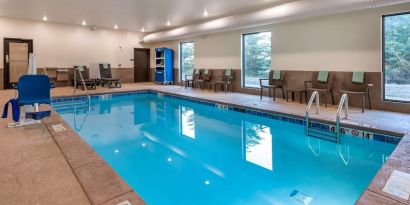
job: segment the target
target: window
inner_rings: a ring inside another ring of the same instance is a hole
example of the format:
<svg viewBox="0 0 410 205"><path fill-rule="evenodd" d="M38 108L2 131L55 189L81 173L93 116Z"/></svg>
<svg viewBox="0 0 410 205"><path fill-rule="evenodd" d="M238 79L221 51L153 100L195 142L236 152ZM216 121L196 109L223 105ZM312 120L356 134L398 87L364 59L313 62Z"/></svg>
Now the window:
<svg viewBox="0 0 410 205"><path fill-rule="evenodd" d="M181 80L185 80L185 75L192 75L192 72L194 68L194 51L195 49L194 42L183 42L185 43L180 43L180 78Z"/></svg>
<svg viewBox="0 0 410 205"><path fill-rule="evenodd" d="M387 15L383 16L383 56L384 96L384 100L403 102L410 102L410 13L402 13L400 14Z"/></svg>
<svg viewBox="0 0 410 205"><path fill-rule="evenodd" d="M243 87L251 87L255 88L259 87L259 79L268 77L271 66L271 32L262 32L258 33L244 34L242 38L242 72L243 78L242 83Z"/></svg>

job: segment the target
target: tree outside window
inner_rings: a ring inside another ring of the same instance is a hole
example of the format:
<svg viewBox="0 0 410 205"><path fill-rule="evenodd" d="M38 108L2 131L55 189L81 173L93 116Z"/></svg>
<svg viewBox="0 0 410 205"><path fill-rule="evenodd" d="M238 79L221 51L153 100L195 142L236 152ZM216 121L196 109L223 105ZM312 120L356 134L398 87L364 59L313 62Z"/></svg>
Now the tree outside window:
<svg viewBox="0 0 410 205"><path fill-rule="evenodd" d="M384 84L384 99L386 100L410 102L410 13L402 14L388 15L383 17L383 43L384 41L383 50Z"/></svg>
<svg viewBox="0 0 410 205"><path fill-rule="evenodd" d="M181 80L185 80L185 76L188 75L192 75L192 72L194 68L194 53L195 47L194 42L183 42L185 43L180 43L180 68L181 74L180 78Z"/></svg>
<svg viewBox="0 0 410 205"><path fill-rule="evenodd" d="M271 32L259 32L261 33L244 34L243 37L243 76L244 74L243 83L243 87L259 87L259 78L267 78L271 67Z"/></svg>

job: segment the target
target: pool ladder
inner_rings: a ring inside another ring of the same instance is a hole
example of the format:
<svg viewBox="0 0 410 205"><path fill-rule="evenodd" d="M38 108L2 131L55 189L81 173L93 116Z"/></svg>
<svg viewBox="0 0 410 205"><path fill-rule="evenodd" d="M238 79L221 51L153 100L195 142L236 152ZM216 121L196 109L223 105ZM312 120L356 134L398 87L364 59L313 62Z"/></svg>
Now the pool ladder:
<svg viewBox="0 0 410 205"><path fill-rule="evenodd" d="M315 90L312 94L310 99L306 107L306 114L305 118L306 124L305 131L306 135L313 137L319 138L335 142L339 144L340 142L340 117L343 106L345 109L345 119L348 119L348 98L347 94L343 94L340 101L338 109L336 115L336 125L335 132L329 132L329 130L325 130L320 128L316 128L311 125L313 125L310 121L310 110L313 103L315 100L316 108L316 114L319 115L320 113L320 103L319 92Z"/></svg>
<svg viewBox="0 0 410 205"><path fill-rule="evenodd" d="M91 107L91 96L89 94L87 87L85 83L85 81L83 77L82 72L78 67L74 67L74 93L76 93L77 85L76 87L77 81L77 74L76 70L80 71L78 72L80 77L80 81L82 82L82 86L83 86L87 96L88 102L88 111L90 111Z"/></svg>

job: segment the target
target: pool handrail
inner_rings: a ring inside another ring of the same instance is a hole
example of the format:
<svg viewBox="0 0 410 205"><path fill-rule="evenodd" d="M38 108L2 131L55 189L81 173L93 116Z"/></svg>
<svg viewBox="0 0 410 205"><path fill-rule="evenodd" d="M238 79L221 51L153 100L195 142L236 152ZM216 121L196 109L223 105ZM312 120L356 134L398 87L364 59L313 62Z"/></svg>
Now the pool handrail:
<svg viewBox="0 0 410 205"><path fill-rule="evenodd" d="M349 111L348 104L348 96L347 94L343 94L339 103L339 104L336 115L336 130L335 130L337 137L337 143L341 142L340 141L340 118L341 112L344 106L345 115L344 119L348 119L348 109Z"/></svg>
<svg viewBox="0 0 410 205"><path fill-rule="evenodd" d="M305 115L306 121L306 134L308 133L309 125L309 120L310 114L309 112L314 100L315 100L316 106L316 114L319 115L320 113L320 100L319 93L318 91L314 91L311 96L309 101L306 107L306 117Z"/></svg>
<svg viewBox="0 0 410 205"><path fill-rule="evenodd" d="M91 98L89 94L88 90L83 77L81 72L80 67L74 67L74 93L76 93L77 75L75 74L77 74L76 70L80 71L78 72L80 76L80 79L82 83L86 93L88 100L88 108L90 111L91 105Z"/></svg>

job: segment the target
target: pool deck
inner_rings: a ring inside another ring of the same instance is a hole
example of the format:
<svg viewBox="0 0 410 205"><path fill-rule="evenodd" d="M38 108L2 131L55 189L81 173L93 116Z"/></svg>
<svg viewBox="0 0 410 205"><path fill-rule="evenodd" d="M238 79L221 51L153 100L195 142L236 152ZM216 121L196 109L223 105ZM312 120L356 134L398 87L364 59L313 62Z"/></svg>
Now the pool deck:
<svg viewBox="0 0 410 205"><path fill-rule="evenodd" d="M144 203L126 183L122 181L108 165L60 118L58 114L53 113L51 117L44 120L42 124L31 126L10 129L6 127L10 119L0 119L0 190L0 196L2 203L9 204L104 204L111 204L115 205L126 200L136 205ZM349 113L350 120L342 120L345 125L366 127L371 130L381 130L394 134L404 134L403 139L360 199L356 204L410 204L410 201L381 191L394 169L410 173L410 114L405 114L374 110L367 110L363 114L359 108L350 108ZM279 98L274 102L268 96L262 99L258 96L238 93L228 93L185 89L179 86L162 86L149 83L141 84L124 84L122 88L109 89L100 87L96 90L90 90L90 94L134 91L139 90L153 90L190 97L204 99L227 104L231 104L305 117L305 105L297 102L288 102ZM321 107L321 115L311 114L313 118L326 121L334 121L337 107L333 106L327 108ZM52 89L52 97L73 96L73 87L68 87ZM2 105L15 94L13 90L1 90L0 95L0 105ZM56 131L52 126L61 123L67 130L60 132ZM84 95L85 91L77 90L76 95Z"/></svg>

